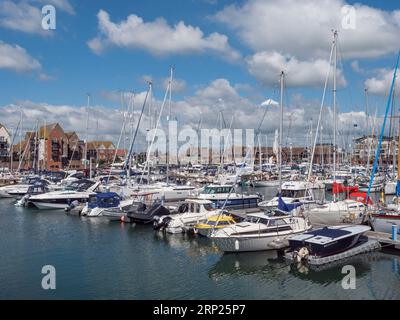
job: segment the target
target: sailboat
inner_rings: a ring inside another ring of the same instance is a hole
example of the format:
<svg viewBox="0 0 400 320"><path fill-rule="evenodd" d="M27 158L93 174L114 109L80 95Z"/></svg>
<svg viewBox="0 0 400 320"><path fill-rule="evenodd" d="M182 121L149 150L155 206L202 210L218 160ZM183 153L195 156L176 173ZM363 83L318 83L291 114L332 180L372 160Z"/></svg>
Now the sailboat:
<svg viewBox="0 0 400 320"><path fill-rule="evenodd" d="M337 179L338 178L336 169L337 167L336 135L337 131L337 107L336 101L337 83L337 65L338 55L337 51L338 35L337 31L334 31L334 38L331 49L330 66L332 65L332 53L333 55L333 121L333 146L334 144L333 157L332 188L334 197L333 201L327 202L310 209L307 212L309 218L312 223L329 224L336 224L346 222L350 223L361 222L366 207L363 202L350 198L338 201L336 197L338 193L347 192L358 191L357 189L342 185ZM320 126L322 111L330 70L328 70L328 75L326 79L323 98L321 105L318 127ZM310 165L310 173L313 160L316 142L319 128L317 128Z"/></svg>
<svg viewBox="0 0 400 320"><path fill-rule="evenodd" d="M400 225L400 179L399 181L400 174L400 152L398 156L396 196L395 199L395 203L391 205L381 206L377 209L369 212L369 220L373 227L376 232L392 233L392 227L397 226L398 233L400 233L399 227ZM373 184L375 172L376 172L378 164L378 159L380 154L382 141L391 101L393 98L393 92L396 80L400 57L400 51L399 51L392 81L391 89L389 94L388 99L384 121L382 127L380 138L378 146L376 153L374 166L371 177L370 186ZM369 197L370 192L368 192Z"/></svg>

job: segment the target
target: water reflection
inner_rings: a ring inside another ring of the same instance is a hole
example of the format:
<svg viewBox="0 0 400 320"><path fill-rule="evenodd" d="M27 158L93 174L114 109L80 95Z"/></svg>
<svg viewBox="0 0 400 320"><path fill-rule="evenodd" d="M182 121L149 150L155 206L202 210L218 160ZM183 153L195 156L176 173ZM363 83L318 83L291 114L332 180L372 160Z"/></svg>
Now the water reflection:
<svg viewBox="0 0 400 320"><path fill-rule="evenodd" d="M287 273L290 269L289 264L281 257L279 257L277 251L267 251L263 252L248 252L223 254L219 260L209 271L209 278L215 279L227 275L243 276L244 275L262 275L269 278L275 277L278 274Z"/></svg>
<svg viewBox="0 0 400 320"><path fill-rule="evenodd" d="M189 257L197 257L206 256L210 254L220 254L220 252L210 239L196 235L187 233L183 234L169 234L162 232L154 232L154 239L161 242L171 248L180 250L184 249Z"/></svg>

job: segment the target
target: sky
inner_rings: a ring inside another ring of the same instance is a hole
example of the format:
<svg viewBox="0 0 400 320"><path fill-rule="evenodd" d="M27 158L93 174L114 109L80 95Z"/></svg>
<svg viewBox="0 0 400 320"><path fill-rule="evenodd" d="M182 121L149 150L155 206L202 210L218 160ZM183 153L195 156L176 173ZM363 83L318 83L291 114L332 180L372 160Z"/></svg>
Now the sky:
<svg viewBox="0 0 400 320"><path fill-rule="evenodd" d="M133 126L143 102L149 79L153 84L153 113L159 111L164 96L171 66L174 71L171 114L181 127L218 127L218 114L222 114L227 123L233 118L232 128L257 128L264 112L263 102L269 99L280 101L279 73L285 71L284 112L284 136L297 145L309 143L308 133L316 127L326 75L330 67L329 60L333 35L332 30L338 30L338 129L344 145L351 144L351 137L371 132L372 123L378 123L384 111L397 54L400 47L400 6L396 1L292 0L251 0L231 1L213 0L125 1L85 0L0 0L0 122L11 130L17 126L22 109L23 119L22 130L31 130L37 123L59 122L66 130L76 130L83 138L85 134L87 94L90 94L89 139L110 139L117 142L122 126L124 109L129 100L133 103ZM322 118L323 136L324 143L332 140L332 82L330 77ZM272 144L273 136L279 124L279 107L271 104L262 126L266 144ZM56 10L56 30L44 30L42 26L42 8L46 5L53 5ZM369 88L368 112L371 118L377 113L377 120L365 117L365 88ZM147 112L140 129L143 134L150 121Z"/></svg>

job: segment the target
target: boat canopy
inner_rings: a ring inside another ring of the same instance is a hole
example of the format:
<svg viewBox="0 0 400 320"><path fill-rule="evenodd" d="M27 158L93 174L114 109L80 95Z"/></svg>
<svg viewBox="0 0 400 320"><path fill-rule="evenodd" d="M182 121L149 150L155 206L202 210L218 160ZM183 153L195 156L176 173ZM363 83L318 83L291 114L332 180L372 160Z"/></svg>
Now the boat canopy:
<svg viewBox="0 0 400 320"><path fill-rule="evenodd" d="M106 193L99 193L90 197L88 206L91 208L99 207L100 208L108 208L117 207L120 203L120 196L116 193L112 192L108 192Z"/></svg>
<svg viewBox="0 0 400 320"><path fill-rule="evenodd" d="M280 196L279 194L278 205L278 209L285 212L290 212L294 210L298 207L302 205L302 203L298 202L299 203L286 204L282 198L281 194Z"/></svg>

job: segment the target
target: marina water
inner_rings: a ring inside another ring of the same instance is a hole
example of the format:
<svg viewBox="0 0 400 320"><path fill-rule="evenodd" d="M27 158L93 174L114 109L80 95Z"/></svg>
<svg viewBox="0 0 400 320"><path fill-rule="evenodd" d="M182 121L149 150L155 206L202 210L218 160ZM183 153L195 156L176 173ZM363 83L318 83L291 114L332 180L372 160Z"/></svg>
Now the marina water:
<svg viewBox="0 0 400 320"><path fill-rule="evenodd" d="M385 251L360 255L336 265L317 270L292 266L275 252L263 252L232 254L223 254L212 244L211 240L191 235L173 235L154 232L151 225L134 225L111 222L101 218L87 218L67 215L62 211L44 211L15 207L11 198L0 201L0 299L7 299L400 299L400 257ZM56 290L42 290L41 281L44 276L41 272L43 265L53 265L56 270ZM356 272L356 289L343 290L342 281L345 276L342 272L343 265L354 265ZM256 189L269 197L276 191L268 189Z"/></svg>

